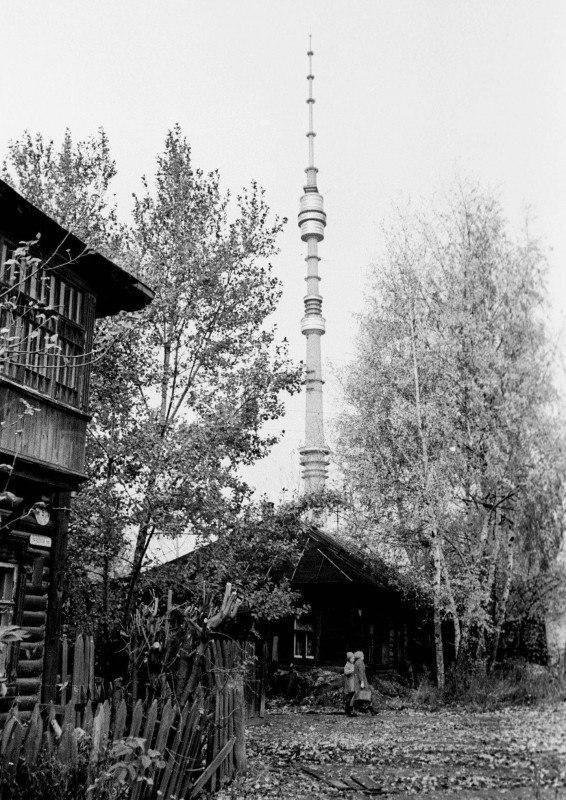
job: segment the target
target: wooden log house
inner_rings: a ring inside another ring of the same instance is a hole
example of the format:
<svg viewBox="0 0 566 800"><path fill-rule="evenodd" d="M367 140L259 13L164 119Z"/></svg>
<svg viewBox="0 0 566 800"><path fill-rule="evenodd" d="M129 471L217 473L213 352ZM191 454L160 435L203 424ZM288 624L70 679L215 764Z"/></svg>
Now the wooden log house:
<svg viewBox="0 0 566 800"><path fill-rule="evenodd" d="M301 670L316 667L342 668L347 651L363 650L367 664L372 674L391 671L404 674L417 674L432 663L432 648L430 618L430 604L426 597L404 577L401 571L374 554L370 555L339 537L312 527L291 579L291 586L301 593L310 610L308 614L285 622L273 631L270 647L270 659L273 665L293 665Z"/></svg>
<svg viewBox="0 0 566 800"><path fill-rule="evenodd" d="M86 429L89 421L89 375L95 319L146 307L154 295L148 287L103 255L86 249L86 245L0 179L0 625L20 625L28 634L22 642L0 649L0 713L6 712L17 695L20 710L31 709L39 699L48 700L55 696L60 625L61 579L66 550L68 517L71 496L83 483ZM24 262L13 254L21 243L37 240L28 252L39 260Z"/></svg>

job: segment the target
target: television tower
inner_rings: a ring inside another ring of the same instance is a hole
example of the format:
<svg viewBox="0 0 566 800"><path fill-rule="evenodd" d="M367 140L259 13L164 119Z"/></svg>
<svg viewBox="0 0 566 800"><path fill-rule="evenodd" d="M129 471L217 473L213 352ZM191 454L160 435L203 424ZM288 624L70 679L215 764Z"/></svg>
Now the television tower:
<svg viewBox="0 0 566 800"><path fill-rule="evenodd" d="M327 476L329 450L325 442L323 412L323 385L321 361L321 338L325 331L325 321L322 315L322 297L319 292L319 268L318 243L323 240L326 221L323 199L317 188L317 169L314 163L314 145L313 110L315 100L313 96L313 84L314 78L312 64L313 51L309 35L309 48L307 52L309 64L307 103L308 107L309 129L306 135L308 142L308 165L305 171L307 176L298 217L301 240L307 244L307 278L307 291L304 301L305 314L301 322L301 330L306 338L305 387L305 443L300 449L302 472L305 493L319 492L324 489Z"/></svg>

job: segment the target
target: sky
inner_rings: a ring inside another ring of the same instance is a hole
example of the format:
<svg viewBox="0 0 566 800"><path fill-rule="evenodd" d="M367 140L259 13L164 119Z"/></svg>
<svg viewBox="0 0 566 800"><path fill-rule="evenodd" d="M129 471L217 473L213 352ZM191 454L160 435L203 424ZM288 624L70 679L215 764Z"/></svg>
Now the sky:
<svg viewBox="0 0 566 800"><path fill-rule="evenodd" d="M356 315L362 310L370 264L379 258L384 232L397 204L421 203L459 179L475 180L497 192L511 224L518 225L527 206L535 218L534 228L549 248L553 325L558 329L566 299L566 4L561 0L539 2L520 0L343 0L292 2L288 0L0 0L2 63L0 70L0 158L8 142L28 128L59 140L66 125L78 139L105 127L118 168L115 188L122 216L127 217L142 174L151 175L168 128L179 121L192 146L195 163L205 169L219 168L224 187L235 191L255 178L265 187L272 211L289 219L274 266L284 288L276 322L296 361L304 357L304 340L300 333L305 266L296 220L307 160L306 51L309 32L313 36L316 151L320 191L324 196L327 215L326 237L319 250L327 332L323 340L327 437L332 447L334 424L341 406L340 378L355 353ZM282 440L267 458L246 474L258 491L275 499L301 490L298 451L302 441L304 397L288 400Z"/></svg>

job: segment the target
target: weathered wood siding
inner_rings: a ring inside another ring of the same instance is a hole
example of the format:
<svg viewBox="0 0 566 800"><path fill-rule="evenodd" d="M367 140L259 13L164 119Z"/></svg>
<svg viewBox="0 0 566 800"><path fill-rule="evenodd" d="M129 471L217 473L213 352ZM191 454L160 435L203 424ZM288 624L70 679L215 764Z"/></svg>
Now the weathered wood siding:
<svg viewBox="0 0 566 800"><path fill-rule="evenodd" d="M17 564L19 569L15 613L12 621L26 630L27 637L22 643L10 645L8 695L0 700L0 723L17 697L19 707L24 714L30 711L40 698L42 683L48 583L49 579L49 553L30 546L25 539L10 538L0 546L0 557L4 562Z"/></svg>
<svg viewBox="0 0 566 800"><path fill-rule="evenodd" d="M4 383L0 381L0 450L37 460L45 464L81 473L84 468L84 453L87 418L64 408L44 401L38 397L28 395L23 391ZM35 409L32 414L25 414L27 408L23 400Z"/></svg>

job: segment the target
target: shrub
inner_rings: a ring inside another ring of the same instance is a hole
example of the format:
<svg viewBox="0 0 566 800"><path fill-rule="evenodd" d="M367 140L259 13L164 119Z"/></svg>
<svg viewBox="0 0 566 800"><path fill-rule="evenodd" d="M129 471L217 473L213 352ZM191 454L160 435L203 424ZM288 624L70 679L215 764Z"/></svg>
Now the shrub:
<svg viewBox="0 0 566 800"><path fill-rule="evenodd" d="M54 752L51 756L44 751L33 765L29 765L23 760L19 761L15 769L0 769L0 800L124 800L129 797L133 784L142 779L151 785L153 771L163 767L164 763L157 751L145 750L144 739L130 737L113 743L98 761L94 770L89 763L89 738L85 736L80 746L76 765L63 764Z"/></svg>
<svg viewBox="0 0 566 800"><path fill-rule="evenodd" d="M545 667L525 661L509 661L499 665L488 674L483 663L472 664L463 669L455 667L448 671L444 697L444 701L451 704L475 705L484 708L494 708L515 705L562 700L566 698L566 683L555 676Z"/></svg>

